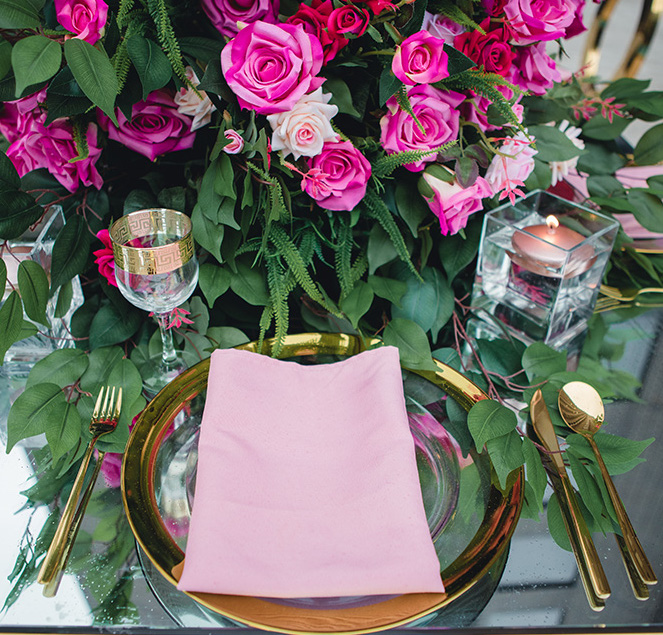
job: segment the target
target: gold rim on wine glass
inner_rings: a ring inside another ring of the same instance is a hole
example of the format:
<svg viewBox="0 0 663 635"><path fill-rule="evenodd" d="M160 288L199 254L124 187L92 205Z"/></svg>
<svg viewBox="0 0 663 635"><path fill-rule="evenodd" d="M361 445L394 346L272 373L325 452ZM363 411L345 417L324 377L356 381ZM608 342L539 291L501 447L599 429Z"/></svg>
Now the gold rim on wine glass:
<svg viewBox="0 0 663 635"><path fill-rule="evenodd" d="M150 275L167 273L183 266L194 256L194 250L191 219L183 213L175 210L163 208L151 208L133 212L123 216L113 223L109 231L116 265L130 274ZM142 238L153 234L158 231L182 237L167 245L152 247L137 247L130 244L133 240Z"/></svg>

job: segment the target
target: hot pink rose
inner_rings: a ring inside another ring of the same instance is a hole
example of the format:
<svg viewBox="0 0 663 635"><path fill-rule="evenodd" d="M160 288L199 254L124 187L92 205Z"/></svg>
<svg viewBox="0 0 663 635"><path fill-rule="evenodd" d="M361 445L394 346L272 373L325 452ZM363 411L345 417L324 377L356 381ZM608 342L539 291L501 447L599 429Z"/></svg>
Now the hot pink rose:
<svg viewBox="0 0 663 635"><path fill-rule="evenodd" d="M448 67L448 56L444 49L444 40L437 38L426 31L422 30L405 39L401 44L396 47L396 52L392 61L392 70L395 76L407 85L426 84L432 84L449 76Z"/></svg>
<svg viewBox="0 0 663 635"><path fill-rule="evenodd" d="M219 32L224 36L233 37L239 30L237 22L250 23L259 21L276 24L279 8L279 0L201 0L202 7L206 14Z"/></svg>
<svg viewBox="0 0 663 635"><path fill-rule="evenodd" d="M334 58L340 49L347 45L350 42L342 35L333 35L329 32L327 27L329 18L334 8L331 0L313 0L311 6L301 3L296 13L287 19L287 23L295 25L299 24L302 25L306 32L317 38L320 42L323 50L323 64L327 64L330 60Z"/></svg>
<svg viewBox="0 0 663 635"><path fill-rule="evenodd" d="M93 252L99 272L107 281L110 285L118 287L115 274L115 266L111 239L108 230L101 230L95 236L103 243L104 247Z"/></svg>
<svg viewBox="0 0 663 635"><path fill-rule="evenodd" d="M478 177L473 185L463 189L457 182L449 183L424 172L423 177L426 182L432 189L434 193L433 197L427 200L431 210L439 219L442 235L452 235L464 228L470 215L483 209L482 198L491 196L492 192L490 186L482 177Z"/></svg>
<svg viewBox="0 0 663 635"><path fill-rule="evenodd" d="M485 30L485 35L476 30L458 35L454 41L454 47L481 66L488 72L506 75L511 67L515 55L508 41L510 36L507 30L502 26L490 30L490 19L485 19L480 25Z"/></svg>
<svg viewBox="0 0 663 635"><path fill-rule="evenodd" d="M352 5L345 5L332 11L328 20L328 31L332 36L336 36L344 34L359 36L363 35L368 27L370 20L370 14L366 9L362 9Z"/></svg>
<svg viewBox="0 0 663 635"><path fill-rule="evenodd" d="M8 148L6 152L21 177L34 169L45 168L70 192L76 191L80 185L91 186L100 189L104 182L95 165L101 154L101 149L97 144L97 126L91 122L88 126L86 136L88 147L88 158L74 161L78 155L71 124L66 119L57 119L46 128L36 117L31 123L27 124L20 136Z"/></svg>
<svg viewBox="0 0 663 635"><path fill-rule="evenodd" d="M119 127L115 126L105 114L99 113L99 122L104 129L108 130L109 138L116 141L154 161L156 157L174 151L191 148L195 139L195 134L191 129L191 118L179 112L171 94L163 89L149 94L146 100L134 104L130 122L118 108L116 111Z"/></svg>
<svg viewBox="0 0 663 635"><path fill-rule="evenodd" d="M260 114L271 114L290 110L304 94L311 92L321 86L324 79L317 76L322 67L323 56L322 47L318 39L306 32L303 26L287 24L274 25L256 22L241 30L236 37L225 46L221 54L221 64L226 81L237 97L241 107L254 110Z"/></svg>
<svg viewBox="0 0 663 635"><path fill-rule="evenodd" d="M482 4L488 15L493 16L497 16L502 14L505 5L508 0L482 0Z"/></svg>
<svg viewBox="0 0 663 635"><path fill-rule="evenodd" d="M540 41L548 41L565 37L567 28L575 21L578 0L508 0L503 8L517 44L528 44Z"/></svg>
<svg viewBox="0 0 663 635"><path fill-rule="evenodd" d="M518 47L510 79L512 83L536 95L543 95L552 87L553 83L561 81L561 74L557 69L555 61L547 55L545 43L541 42L527 47Z"/></svg>
<svg viewBox="0 0 663 635"><path fill-rule="evenodd" d="M585 4L585 0L576 0L576 8L573 22L566 30L565 37L570 38L580 34L587 30L583 21L583 16Z"/></svg>
<svg viewBox="0 0 663 635"><path fill-rule="evenodd" d="M74 37L92 44L96 43L103 34L107 19L108 6L104 0L55 0L55 7L57 20L65 29L75 34Z"/></svg>
<svg viewBox="0 0 663 635"><path fill-rule="evenodd" d="M409 114L400 108L394 96L387 101L388 113L381 118L381 142L384 149L390 154L410 150L431 150L456 139L459 131L459 119L458 106L464 101L464 95L451 91L443 91L428 85L419 85L408 90L408 96L414 113L423 127L423 132ZM422 171L425 163L435 160L436 155L432 154L418 161L405 165L411 171Z"/></svg>
<svg viewBox="0 0 663 635"><path fill-rule="evenodd" d="M380 15L384 11L395 11L396 9L395 5L389 0L356 0L360 3L365 3L369 8L376 16Z"/></svg>
<svg viewBox="0 0 663 635"><path fill-rule="evenodd" d="M371 175L371 166L367 159L348 141L334 141L325 143L320 154L312 159L308 159L309 172L302 181L302 188L324 209L337 211L342 210L349 211L353 209L365 195L368 181Z"/></svg>
<svg viewBox="0 0 663 635"><path fill-rule="evenodd" d="M466 31L465 27L455 22L442 14L435 14L425 11L422 25L422 29L429 32L432 35L443 40L448 44L452 44L456 36Z"/></svg>

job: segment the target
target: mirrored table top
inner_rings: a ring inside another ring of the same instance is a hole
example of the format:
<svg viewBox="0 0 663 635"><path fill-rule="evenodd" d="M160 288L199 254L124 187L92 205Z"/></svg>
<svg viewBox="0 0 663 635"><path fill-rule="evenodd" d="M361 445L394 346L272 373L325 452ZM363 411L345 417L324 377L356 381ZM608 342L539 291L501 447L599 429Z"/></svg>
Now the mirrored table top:
<svg viewBox="0 0 663 635"><path fill-rule="evenodd" d="M164 632L246 631L251 630L209 611L170 588L136 546L124 514L119 487L109 487L100 479L56 598L44 598L41 586L34 581L16 592L12 574L17 560L29 556L29 548L48 516L47 505L27 509L21 491L35 484L30 453L38 441L23 442L9 454L5 453L7 410L23 386L20 378L0 374L0 443L3 449L0 461L0 509L2 522L0 558L0 604L6 607L0 614L0 632L106 632L117 629L126 632L152 630ZM580 632L588 629L663 632L663 582L651 587L648 601L638 601L631 591L614 537L594 534L595 543L613 591L602 612L593 612L587 604L573 555L557 546L550 536L544 515L539 522L521 518L506 553L488 574L500 581L487 595L470 596L450 612L434 613L398 631L453 629L483 632L495 629ZM626 343L624 355L614 366L627 370L640 379L642 403L618 402L607 405L606 416L610 432L638 440L656 437L663 423L663 311L652 311L613 326ZM663 578L663 542L660 538L663 519L663 463L657 440L641 455L647 460L626 474L613 477L640 540L659 579Z"/></svg>

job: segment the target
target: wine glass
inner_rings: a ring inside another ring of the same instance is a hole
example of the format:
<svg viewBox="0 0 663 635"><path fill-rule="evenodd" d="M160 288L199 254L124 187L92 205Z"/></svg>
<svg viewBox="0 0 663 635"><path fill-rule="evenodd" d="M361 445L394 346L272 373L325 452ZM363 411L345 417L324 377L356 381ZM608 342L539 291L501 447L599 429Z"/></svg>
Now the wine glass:
<svg viewBox="0 0 663 635"><path fill-rule="evenodd" d="M145 390L153 396L187 367L174 346L172 332L168 327L168 314L189 298L195 289L198 278L198 264L194 250L191 219L183 213L171 209L155 208L132 212L123 216L112 225L109 232L113 247L116 280L123 296L134 305L155 315L160 331L162 343L162 356L157 360L153 360L142 369Z"/></svg>

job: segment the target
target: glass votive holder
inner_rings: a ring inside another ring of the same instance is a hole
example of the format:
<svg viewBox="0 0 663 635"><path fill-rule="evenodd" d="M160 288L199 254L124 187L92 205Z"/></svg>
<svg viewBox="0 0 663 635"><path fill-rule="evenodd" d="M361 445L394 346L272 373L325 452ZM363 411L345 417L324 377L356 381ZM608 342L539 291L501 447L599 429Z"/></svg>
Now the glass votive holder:
<svg viewBox="0 0 663 635"><path fill-rule="evenodd" d="M503 329L528 344L540 340L556 350L564 350L572 354L578 353L585 338L588 321L592 315L603 276L620 224L612 218L543 191L535 191L513 204L504 204L485 215L472 298L473 313L481 321L470 329L481 337L503 335Z"/></svg>

